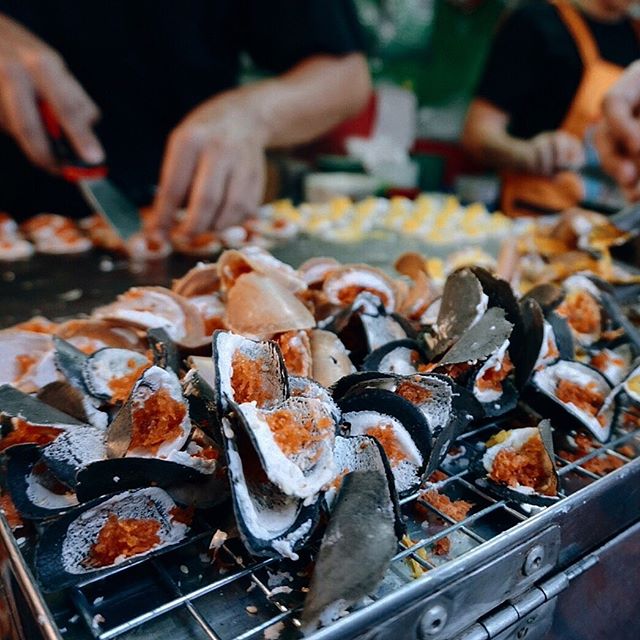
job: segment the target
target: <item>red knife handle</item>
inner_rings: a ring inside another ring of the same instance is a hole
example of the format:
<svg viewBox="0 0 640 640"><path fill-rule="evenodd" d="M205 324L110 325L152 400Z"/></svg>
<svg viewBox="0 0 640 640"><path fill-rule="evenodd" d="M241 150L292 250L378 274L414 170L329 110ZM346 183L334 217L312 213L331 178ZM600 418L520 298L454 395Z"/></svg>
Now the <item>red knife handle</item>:
<svg viewBox="0 0 640 640"><path fill-rule="evenodd" d="M38 104L42 120L49 138L50 146L62 175L65 180L75 183L81 180L104 178L108 172L106 164L90 164L85 162L78 157L65 135L55 114L50 104L40 99Z"/></svg>

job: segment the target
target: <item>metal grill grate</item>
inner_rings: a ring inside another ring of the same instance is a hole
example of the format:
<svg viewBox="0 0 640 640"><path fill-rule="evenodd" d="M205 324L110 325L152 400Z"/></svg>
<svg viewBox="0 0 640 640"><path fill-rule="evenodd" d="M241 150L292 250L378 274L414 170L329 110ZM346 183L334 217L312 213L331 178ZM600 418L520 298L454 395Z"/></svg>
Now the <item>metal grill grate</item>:
<svg viewBox="0 0 640 640"><path fill-rule="evenodd" d="M310 546L298 562L272 559L257 561L249 556L238 541L232 540L221 548L214 563L208 553L209 533L192 539L177 549L132 566L116 568L105 577L91 579L65 592L44 596L63 638L75 640L126 638L148 639L162 637L181 639L242 640L267 637L289 638L298 636L300 624L297 616L303 603L312 559L317 547ZM442 479L433 486L452 500L465 500L474 504L464 519L457 521L417 494L401 501L406 518L408 538L401 543L382 584L370 600L378 600L398 591L424 572L432 572L523 522L543 508L508 504L474 482L462 457L446 459L440 469ZM618 428L605 446L592 443L593 449L578 458L560 451L556 454L562 498L597 482L602 476L615 471L640 455L640 427L632 424L628 429ZM466 434L458 440L463 447L472 449L496 430L496 425L488 425ZM448 544L443 547L441 541L447 538Z"/></svg>

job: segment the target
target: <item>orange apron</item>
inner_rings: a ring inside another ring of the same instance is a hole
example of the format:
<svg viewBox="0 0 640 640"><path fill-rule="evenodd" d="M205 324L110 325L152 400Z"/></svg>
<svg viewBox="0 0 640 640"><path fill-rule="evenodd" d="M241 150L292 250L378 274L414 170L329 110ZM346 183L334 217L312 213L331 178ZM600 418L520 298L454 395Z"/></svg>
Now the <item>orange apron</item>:
<svg viewBox="0 0 640 640"><path fill-rule="evenodd" d="M601 58L595 41L587 24L577 9L569 2L557 0L553 2L562 20L576 44L584 69L581 81L560 130L566 131L583 141L589 128L595 124L600 117L602 101L606 93L622 74L623 68L613 64ZM561 171L551 178L520 173L504 172L502 176L502 191L501 202L502 210L507 214L514 217L539 213L554 213L575 206L585 198L582 182L578 175L569 171Z"/></svg>

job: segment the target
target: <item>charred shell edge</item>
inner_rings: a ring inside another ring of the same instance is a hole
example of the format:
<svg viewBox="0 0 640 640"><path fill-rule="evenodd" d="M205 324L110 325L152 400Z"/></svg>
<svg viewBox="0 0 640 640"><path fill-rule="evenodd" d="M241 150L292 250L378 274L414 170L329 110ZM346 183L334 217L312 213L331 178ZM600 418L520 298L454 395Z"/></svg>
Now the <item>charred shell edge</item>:
<svg viewBox="0 0 640 640"><path fill-rule="evenodd" d="M32 520L41 520L56 517L72 510L78 506L74 504L59 508L48 508L40 506L34 503L28 494L28 478L34 466L42 460L38 446L30 444L13 446L8 453L7 474L6 480L7 489L16 508L22 517Z"/></svg>

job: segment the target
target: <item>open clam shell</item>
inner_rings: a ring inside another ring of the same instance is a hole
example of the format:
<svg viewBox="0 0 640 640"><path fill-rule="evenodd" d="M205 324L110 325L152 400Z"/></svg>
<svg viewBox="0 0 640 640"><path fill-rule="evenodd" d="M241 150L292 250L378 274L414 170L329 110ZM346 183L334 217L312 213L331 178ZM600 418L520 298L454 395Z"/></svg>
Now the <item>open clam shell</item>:
<svg viewBox="0 0 640 640"><path fill-rule="evenodd" d="M259 339L278 333L312 329L316 323L312 314L298 297L288 289L278 280L252 271L239 276L228 293L225 320L230 329L237 333Z"/></svg>
<svg viewBox="0 0 640 640"><path fill-rule="evenodd" d="M367 354L390 342L406 338L408 328L404 320L400 321L398 316L387 313L381 299L368 291L363 291L357 295L350 306L340 312L328 323L323 323L323 327L337 334L350 352L352 360L358 365Z"/></svg>
<svg viewBox="0 0 640 640"><path fill-rule="evenodd" d="M508 339L486 359L472 377L471 388L477 400L482 404L486 415L492 417L504 414L516 406L518 399L518 392L513 382L513 376L514 366L509 355L509 349L512 342Z"/></svg>
<svg viewBox="0 0 640 640"><path fill-rule="evenodd" d="M45 444L51 442L66 431L87 426L75 418L52 407L31 396L21 392L9 385L2 385L0 389L0 415L11 419L13 429L0 440L0 451L15 445L28 443Z"/></svg>
<svg viewBox="0 0 640 640"><path fill-rule="evenodd" d="M319 400L329 411L338 425L342 416L340 410L329 391L319 383L309 378L289 375L288 380L291 397L313 398Z"/></svg>
<svg viewBox="0 0 640 640"><path fill-rule="evenodd" d="M307 284L301 275L289 265L279 260L264 249L256 246L248 246L240 249L231 249L223 252L217 262L218 272L222 290L230 290L242 274L254 272L273 279L277 281L288 290L294 293L307 289Z"/></svg>
<svg viewBox="0 0 640 640"><path fill-rule="evenodd" d="M338 402L343 414L343 422L348 428L349 435L368 435L376 438L382 446L389 460L394 476L397 490L400 495L408 495L419 485L424 475L431 452L432 438L428 423L423 413L408 401L392 392L382 389L367 389L360 393L346 396Z"/></svg>
<svg viewBox="0 0 640 640"><path fill-rule="evenodd" d="M615 386L624 381L630 373L633 366L633 351L631 345L625 342L616 347L609 348L605 347L592 351L589 355L589 365L597 369L608 379L611 384Z"/></svg>
<svg viewBox="0 0 640 640"><path fill-rule="evenodd" d="M41 388L35 396L46 404L59 410L85 423L102 430L106 429L110 416L105 412L98 409L100 403L94 398L85 394L77 387L66 381L59 380L50 383Z"/></svg>
<svg viewBox="0 0 640 640"><path fill-rule="evenodd" d="M241 404L247 402L256 402L257 407L264 408L273 407L288 398L288 377L280 349L275 343L266 341L258 342L230 332L216 331L213 336L213 358L215 374L215 389L220 416L228 411L230 402Z"/></svg>
<svg viewBox="0 0 640 640"><path fill-rule="evenodd" d="M607 315L601 301L602 293L598 287L591 279L584 275L580 274L568 277L563 284L564 296L561 302L554 310L556 314L566 319L570 327L575 340L582 346L589 346L600 340L601 336L607 325Z"/></svg>
<svg viewBox="0 0 640 640"><path fill-rule="evenodd" d="M366 436L336 436L334 448L334 458L338 473L334 479L326 489L323 495L324 501L328 509L332 510L345 477L355 471L376 471L386 477L388 488L394 507L396 526L396 534L398 538L402 537L406 529L402 516L397 492L392 471L387 457L382 446L374 437Z"/></svg>
<svg viewBox="0 0 640 640"><path fill-rule="evenodd" d="M183 396L180 383L176 375L157 366L152 366L145 371L133 388L129 397L112 422L107 432L107 447L109 457L121 457L126 456L167 458L170 454L179 450L185 443L191 431L191 424L188 411L188 404Z"/></svg>
<svg viewBox="0 0 640 640"><path fill-rule="evenodd" d="M363 371L376 371L384 373L403 375L408 375L417 372L418 364L424 360L424 354L419 343L415 340L406 338L404 339L391 341L371 352L365 359L362 364Z"/></svg>
<svg viewBox="0 0 640 640"><path fill-rule="evenodd" d="M90 355L84 362L82 366L82 375L86 387L93 396L101 400L111 403L123 403L128 397L134 385L151 363L146 355L131 350L115 348L103 348Z"/></svg>
<svg viewBox="0 0 640 640"><path fill-rule="evenodd" d="M149 488L119 494L104 500L93 502L76 509L62 517L46 528L40 538L36 551L36 566L39 583L46 592L57 591L81 580L89 574L96 574L123 563L131 564L176 544L185 538L189 527L177 515L177 506L167 493L158 488Z"/></svg>
<svg viewBox="0 0 640 640"><path fill-rule="evenodd" d="M610 435L615 409L607 400L613 387L603 374L588 365L579 362L561 360L536 372L532 379L532 385L537 392L530 399L533 405L553 411L553 407L560 410L572 425L588 429L600 442L606 442ZM551 405L544 400L551 400Z"/></svg>
<svg viewBox="0 0 640 640"><path fill-rule="evenodd" d="M492 491L509 500L542 505L548 505L558 500L558 492L559 480L554 461L553 445L549 420L544 420L536 427L527 427L498 432L488 441L486 450L480 462L487 482Z"/></svg>
<svg viewBox="0 0 640 640"><path fill-rule="evenodd" d="M325 484L331 481L336 473L333 457L333 449L336 427L330 408L324 405L320 400L308 398L291 398L271 409L260 410L252 402L234 406L234 413L249 437L269 480L287 495L307 499L316 496Z"/></svg>
<svg viewBox="0 0 640 640"><path fill-rule="evenodd" d="M385 273L378 269L364 264L353 264L339 267L328 273L323 282L323 290L329 302L337 306L342 307L351 305L359 294L363 292L368 292L375 295L381 301L387 313L392 313L401 303L399 288L397 283Z"/></svg>
<svg viewBox="0 0 640 640"><path fill-rule="evenodd" d="M80 470L94 462L105 459L107 454L104 430L86 426L85 427L64 432L50 444L42 448L42 458L56 478L68 486L75 489L77 482L77 476Z"/></svg>
<svg viewBox="0 0 640 640"><path fill-rule="evenodd" d="M318 499L305 501L288 495L278 489L269 479L266 474L250 439L243 428L233 427L229 418L223 418L223 431L233 506L239 531L246 547L253 554L258 556L299 558L296 551L303 545L313 532L318 522L320 514Z"/></svg>
<svg viewBox="0 0 640 640"><path fill-rule="evenodd" d="M56 479L42 460L39 448L34 445L26 444L13 447L8 454L9 458L7 468L6 485L15 506L22 517L33 520L40 520L54 517L73 509L78 503L75 493Z"/></svg>
<svg viewBox="0 0 640 640"><path fill-rule="evenodd" d="M468 268L462 268L449 275L445 283L436 321L436 333L428 345L430 352L430 357L434 358L442 354L456 342L472 327L481 319L489 307L489 298L484 292L481 284L476 275Z"/></svg>
<svg viewBox="0 0 640 640"><path fill-rule="evenodd" d="M345 346L333 332L318 329L311 330L310 338L312 357L312 378L325 387L329 387L341 378L356 371L355 367Z"/></svg>

